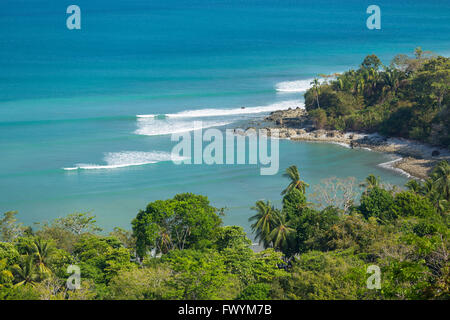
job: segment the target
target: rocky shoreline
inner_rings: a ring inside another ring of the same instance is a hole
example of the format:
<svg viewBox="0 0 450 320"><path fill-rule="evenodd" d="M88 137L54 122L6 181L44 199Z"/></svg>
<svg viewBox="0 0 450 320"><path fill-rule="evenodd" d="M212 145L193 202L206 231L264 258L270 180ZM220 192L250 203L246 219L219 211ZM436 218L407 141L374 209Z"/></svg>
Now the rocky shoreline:
<svg viewBox="0 0 450 320"><path fill-rule="evenodd" d="M336 130L319 130L315 128L304 109L299 108L293 109L274 111L263 120L269 125L260 127L267 130L267 134L271 135L274 130L277 130L281 139L289 139L293 141L306 141L334 143L341 144L353 148L360 148L397 155L399 158L384 165L385 167L400 170L409 175L421 179L426 179L434 167L439 161L446 160L450 160L450 151L446 149L435 147L422 143L400 138L388 138L376 133L372 134L349 132L343 133ZM237 133L243 133L243 131Z"/></svg>

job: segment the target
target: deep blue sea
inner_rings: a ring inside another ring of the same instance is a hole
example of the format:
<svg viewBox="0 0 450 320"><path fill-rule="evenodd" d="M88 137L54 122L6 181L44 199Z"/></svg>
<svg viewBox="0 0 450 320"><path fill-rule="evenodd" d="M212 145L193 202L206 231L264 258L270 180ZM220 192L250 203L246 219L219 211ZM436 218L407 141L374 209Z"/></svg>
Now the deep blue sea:
<svg viewBox="0 0 450 320"><path fill-rule="evenodd" d="M387 64L396 53L410 53L418 46L446 56L450 53L450 1L426 0L367 1L235 0L70 0L0 0L0 212L19 210L19 220L27 224L46 221L77 211L92 211L106 232L116 226L130 228L130 220L150 201L169 198L179 192L193 192L207 195L216 207L228 207L224 223L242 225L248 230L248 217L252 214L250 207L259 199L270 199L280 205L280 191L288 184L281 171L294 163L300 168L303 179L313 185L330 176L363 178L372 172L388 183L402 185L408 180L397 172L378 166L392 159L390 156L363 150L352 150L339 145L280 141L280 172L274 176L261 176L257 165L176 165L171 162L169 153L174 145L170 133L191 130L193 120L202 120L204 126L223 128L238 126L276 109L302 106L303 92L313 77L321 73L334 73L357 67L366 54L376 54ZM382 14L381 30L368 30L366 9L371 3L380 6ZM81 8L81 30L68 30L66 8L74 3ZM166 119L140 118L136 115L163 115L168 115Z"/></svg>

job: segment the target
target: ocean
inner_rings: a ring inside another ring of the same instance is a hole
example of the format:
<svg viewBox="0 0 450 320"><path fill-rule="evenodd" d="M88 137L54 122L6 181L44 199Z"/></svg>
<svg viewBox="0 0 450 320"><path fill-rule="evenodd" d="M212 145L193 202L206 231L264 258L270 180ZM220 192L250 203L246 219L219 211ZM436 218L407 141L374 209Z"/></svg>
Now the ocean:
<svg viewBox="0 0 450 320"><path fill-rule="evenodd" d="M98 224L107 231L117 226L129 229L131 219L151 201L169 198L180 192L192 192L207 195L215 207L226 207L225 224L241 225L249 232L250 207L259 199L269 199L279 206L281 202L280 192L289 183L282 175L284 169L293 164L298 165L303 179L312 186L333 175L340 178L355 177L359 182L372 172L385 182L402 186L408 177L379 165L392 160L391 156L365 150L355 150L332 144L280 141L280 171L274 176L261 176L259 165L176 165L169 160L174 143L170 134L192 129L193 121L202 121L205 127L224 129L239 126L260 118L274 110L303 106L303 94L312 78L321 73L329 74L357 67L367 54L377 54L386 65L396 53L410 53L418 46L446 56L450 51L450 1L419 0L375 1L382 11L381 30L370 30L366 27L367 9L372 1L228 0L129 0L125 1L77 0L72 1L1 0L0 7L0 212L19 210L18 218L25 224L48 221L78 211L90 211L97 216ZM81 9L81 30L70 30L66 27L67 7L76 3Z"/></svg>

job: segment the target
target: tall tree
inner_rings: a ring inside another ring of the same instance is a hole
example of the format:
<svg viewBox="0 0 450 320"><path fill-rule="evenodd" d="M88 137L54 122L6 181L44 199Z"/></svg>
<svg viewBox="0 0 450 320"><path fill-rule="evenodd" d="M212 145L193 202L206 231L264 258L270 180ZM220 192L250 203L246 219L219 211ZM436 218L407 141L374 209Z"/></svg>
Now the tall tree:
<svg viewBox="0 0 450 320"><path fill-rule="evenodd" d="M306 187L309 187L309 185L300 179L300 175L298 169L295 165L292 166L286 169L286 172L282 175L285 177L289 178L291 181L287 188L280 193L283 195L288 193L293 189L295 188L299 190L300 190L304 195L306 191Z"/></svg>
<svg viewBox="0 0 450 320"><path fill-rule="evenodd" d="M364 182L360 184L361 187L365 187L367 189L365 190L370 190L376 187L379 187L380 185L380 179L372 174L370 174L365 180Z"/></svg>
<svg viewBox="0 0 450 320"><path fill-rule="evenodd" d="M170 250L175 249L181 249L196 248L204 246L213 240L215 230L222 222L218 214L216 213L220 210L211 206L207 197L188 193L176 195L173 199L164 200L159 200L149 203L145 211L141 210L132 222L133 230L133 235L136 240L136 247L138 256L142 258L149 251L155 249L157 253L166 253Z"/></svg>
<svg viewBox="0 0 450 320"><path fill-rule="evenodd" d="M407 189L417 194L420 194L422 187L421 183L416 180L410 180L404 185L408 188Z"/></svg>
<svg viewBox="0 0 450 320"><path fill-rule="evenodd" d="M71 214L66 217L60 218L55 220L55 224L68 231L76 235L80 235L84 233L97 233L103 230L97 226L95 216L88 212L85 213L75 213Z"/></svg>
<svg viewBox="0 0 450 320"><path fill-rule="evenodd" d="M313 78L315 79L310 83L313 87L315 94L317 106L318 109L320 109L319 97L320 93L320 83L318 79L317 78Z"/></svg>
<svg viewBox="0 0 450 320"><path fill-rule="evenodd" d="M34 262L34 257L31 255L27 255L24 259L20 265L15 265L13 268L15 274L15 278L20 281L15 286L21 286L26 284L35 285L39 278L39 273Z"/></svg>
<svg viewBox="0 0 450 320"><path fill-rule="evenodd" d="M448 162L446 161L441 161L436 167L433 172L431 176L436 190L443 198L445 200L450 201L450 166Z"/></svg>
<svg viewBox="0 0 450 320"><path fill-rule="evenodd" d="M296 231L291 226L291 221L286 221L286 214L281 212L276 212L273 229L269 235L270 242L271 240L274 248L281 250L285 249L288 245L289 237Z"/></svg>
<svg viewBox="0 0 450 320"><path fill-rule="evenodd" d="M45 277L50 275L51 271L48 265L52 255L54 251L54 247L49 242L44 240L40 238L34 240L31 254L32 253L35 257L37 266L40 273Z"/></svg>
<svg viewBox="0 0 450 320"><path fill-rule="evenodd" d="M270 201L265 202L260 200L256 202L256 205L251 209L256 211L256 214L249 218L249 222L254 222L251 226L252 230L256 235L256 239L258 239L259 243L263 243L264 247L266 248L270 246L270 234L273 228L277 211L273 206Z"/></svg>

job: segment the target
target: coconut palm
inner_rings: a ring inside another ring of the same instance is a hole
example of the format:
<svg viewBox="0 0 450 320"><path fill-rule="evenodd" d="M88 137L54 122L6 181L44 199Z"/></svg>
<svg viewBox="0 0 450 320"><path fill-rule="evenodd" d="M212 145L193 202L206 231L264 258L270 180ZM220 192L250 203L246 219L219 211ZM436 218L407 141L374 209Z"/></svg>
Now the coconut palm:
<svg viewBox="0 0 450 320"><path fill-rule="evenodd" d="M354 91L357 94L363 93L365 89L366 85L366 83L364 77L360 76L356 79Z"/></svg>
<svg viewBox="0 0 450 320"><path fill-rule="evenodd" d="M276 214L276 210L273 206L270 201L265 202L261 200L258 200L252 210L255 210L257 213L248 219L250 222L255 221L251 226L253 231L256 235L256 239L258 239L259 243L263 243L266 248L270 246L270 240L269 236L272 231L274 225L274 221Z"/></svg>
<svg viewBox="0 0 450 320"><path fill-rule="evenodd" d="M173 247L171 236L167 228L161 228L158 233L159 239L158 237L157 244L157 248L158 253L168 253Z"/></svg>
<svg viewBox="0 0 450 320"><path fill-rule="evenodd" d="M410 180L404 185L408 188L407 189L417 194L419 194L420 193L422 189L422 185L416 180Z"/></svg>
<svg viewBox="0 0 450 320"><path fill-rule="evenodd" d="M433 181L434 180L428 179L424 181L424 183L421 190L422 195L426 196L430 198L432 194L437 194L435 188Z"/></svg>
<svg viewBox="0 0 450 320"><path fill-rule="evenodd" d="M320 92L320 83L318 79L316 78L314 78L314 79L310 84L313 86L315 94L317 106L317 108L320 108L319 98Z"/></svg>
<svg viewBox="0 0 450 320"><path fill-rule="evenodd" d="M365 180L364 182L360 184L361 187L365 187L367 191L380 186L380 181L379 177L376 177L372 174L370 174Z"/></svg>
<svg viewBox="0 0 450 320"><path fill-rule="evenodd" d="M387 68L384 73L383 76L383 80L385 87L393 91L393 92L395 96L400 85L400 82L402 78L402 74L399 70L395 69Z"/></svg>
<svg viewBox="0 0 450 320"><path fill-rule="evenodd" d="M450 202L444 199L438 201L437 206L438 211L445 214L445 213L449 213L450 209Z"/></svg>
<svg viewBox="0 0 450 320"><path fill-rule="evenodd" d="M38 269L41 274L47 276L51 274L51 270L48 266L49 261L54 252L54 248L49 242L44 240L40 238L34 240L32 251L34 255L36 263Z"/></svg>
<svg viewBox="0 0 450 320"><path fill-rule="evenodd" d="M282 191L281 195L284 195L288 193L294 189L300 190L304 195L306 191L305 192L306 187L309 187L309 184L306 183L300 179L300 175L298 169L295 165L292 166L286 169L286 172L282 175L285 177L289 178L291 181L287 188L286 189Z"/></svg>
<svg viewBox="0 0 450 320"><path fill-rule="evenodd" d="M446 161L441 161L434 170L431 176L434 185L436 190L444 200L450 201L450 164Z"/></svg>
<svg viewBox="0 0 450 320"><path fill-rule="evenodd" d="M39 278L39 273L34 262L34 257L31 255L27 255L24 261L23 261L21 265L15 265L13 268L14 273L16 274L16 278L20 280L22 280L15 285L17 286L21 286L27 284L34 286L36 282Z"/></svg>
<svg viewBox="0 0 450 320"><path fill-rule="evenodd" d="M274 221L274 225L273 229L269 235L269 240L273 243L273 247L280 250L286 247L288 243L289 236L296 230L291 228L290 221L286 221L286 214L278 211L276 214Z"/></svg>

